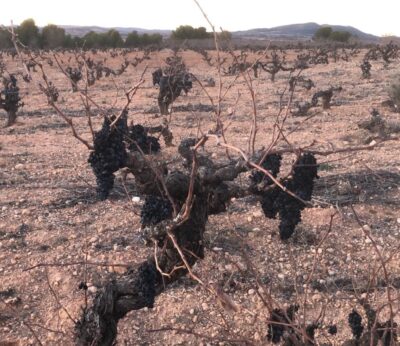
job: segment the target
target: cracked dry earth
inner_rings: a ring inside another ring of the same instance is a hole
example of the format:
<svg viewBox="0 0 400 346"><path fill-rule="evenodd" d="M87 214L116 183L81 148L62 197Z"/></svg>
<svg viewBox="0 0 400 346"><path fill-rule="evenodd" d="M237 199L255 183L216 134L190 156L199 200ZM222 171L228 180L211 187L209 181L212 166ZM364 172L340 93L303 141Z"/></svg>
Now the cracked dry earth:
<svg viewBox="0 0 400 346"><path fill-rule="evenodd" d="M270 293L279 306L286 307L296 302L300 304L298 323L309 323L323 315L321 328L315 333L318 342L340 345L351 335L346 316L355 308L364 313L357 300L361 297L367 298L375 308L387 303L386 281L374 245L363 233L369 232L387 263L396 322L400 323L398 294L400 286L400 140L390 140L378 145L374 149L316 157L321 164L312 206L304 210L302 220L293 238L287 243L280 242L277 229L278 221L265 218L258 203L250 197L233 200L227 212L210 217L207 228L205 259L195 265L194 270L206 283L223 289L239 307L239 312L228 312L203 288L188 277L181 279L156 298L155 308L130 312L118 325L118 345L224 345L243 344L244 339L252 340L253 344L267 345L267 323L269 314L260 297ZM99 202L95 193L95 178L87 162L89 151L71 135L70 129L48 105L46 100L34 83L26 84L21 80L20 85L25 107L20 111L17 125L0 131L0 345L36 345L38 338L43 345L73 345L73 320L78 320L85 301L84 292L78 288L81 281L88 281L88 303L105 281L124 272L126 267L113 264L139 264L153 249L144 247L140 234L140 202L133 202L131 198L136 195L133 176L128 176L125 192L119 173L109 200ZM360 79L363 51L349 60L314 66L302 73L313 80L317 88L310 91L300 89L294 93L295 100L309 101L315 91L331 86L343 86L343 91L334 95L331 109L323 111L320 106L310 111L311 119L289 116L285 128L289 141L295 146L314 145L319 151L371 144L380 139L359 129L358 122L369 119L372 106L377 109L386 121L400 121L399 116L380 104L387 99L386 87L399 68L399 60L385 68L381 62L373 62L371 80ZM90 94L101 107L120 110L125 101L122 89L137 83L146 63L149 67L145 77L146 81L136 96L129 112L129 121L142 124L159 125L162 119L156 116L158 90L151 84L151 73L173 52L165 50L150 54L150 59L114 78L103 78L90 88ZM176 101L170 127L176 145L185 137L214 127L213 114L203 105L210 105L208 98L195 82L193 89ZM244 81L239 77L222 102L223 120L228 127L226 132L227 142L246 149L252 115L251 98ZM279 110L279 95L288 83L289 72L278 72L275 83L264 72L253 82L257 100L258 120L257 148L269 145L276 116ZM46 65L49 77L60 90L59 107L72 117L78 133L90 140L85 112L78 93L70 94L68 81L57 69ZM193 51L179 52L191 72L201 80L211 77L218 80L216 68L210 67ZM166 148L163 142L161 156L173 164L179 161L175 147ZM223 157L226 152L210 141L204 149L215 157ZM6 56L9 71L22 71L18 64ZM121 57L112 58L108 56L107 65L117 68L122 61ZM294 156L285 154L283 174L287 173ZM334 337L326 333L329 324L337 324L338 333ZM219 88L205 87L209 94L216 99ZM234 80L234 76L222 76L224 86ZM359 216L363 229L356 223L351 204ZM86 255L88 262L103 262L104 266L84 265ZM171 327L192 331L193 334L167 330ZM387 305L380 313L383 322L388 315ZM95 130L101 126L101 116L94 119ZM248 178L247 172L238 179L245 185ZM289 62L298 53L288 51ZM101 59L108 53L98 53L93 59ZM32 268L42 263L59 265ZM335 212L332 227L328 235L331 216ZM140 53L127 54L128 60ZM277 147L285 147L286 142L279 142ZM251 260L251 266L246 260L244 254Z"/></svg>

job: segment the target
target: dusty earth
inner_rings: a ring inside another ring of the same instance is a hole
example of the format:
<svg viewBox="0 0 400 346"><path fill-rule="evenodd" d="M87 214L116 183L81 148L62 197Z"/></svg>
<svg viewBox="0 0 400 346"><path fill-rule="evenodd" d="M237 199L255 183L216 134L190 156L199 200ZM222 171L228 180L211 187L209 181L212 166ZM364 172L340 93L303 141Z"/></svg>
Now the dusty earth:
<svg viewBox="0 0 400 346"><path fill-rule="evenodd" d="M316 335L319 342L338 345L351 335L346 316L355 308L364 316L358 300L364 297L376 308L386 304L379 315L382 322L388 318L386 281L378 254L383 255L391 286L389 291L396 320L400 324L399 308L400 268L400 142L394 133L385 137L391 139L375 146L373 150L354 151L318 157L320 178L313 199L314 206L306 209L294 237L288 243L280 242L277 229L278 221L266 219L258 203L251 197L233 200L227 212L210 218L207 229L205 259L197 263L193 270L209 285L222 288L240 308L238 312L225 311L204 288L188 277L181 279L156 298L155 308L130 312L118 325L118 345L221 345L244 344L243 338L261 345L267 344L267 323L269 314L260 297L269 292L279 306L286 307L295 302L301 304L297 322L303 325L316 320L322 313L321 326ZM81 281L88 281L88 303L104 282L125 271L126 267L111 264L135 265L145 259L153 250L143 245L140 235L140 204L131 200L136 195L134 179L129 175L125 190L119 173L109 200L99 202L95 193L95 179L87 160L90 151L71 135L70 129L48 104L35 82L29 84L19 81L25 106L20 110L17 125L0 131L0 345L48 345L73 345L73 320L77 320L85 303L84 291L78 288ZM312 145L314 149L323 151L377 144L381 139L358 128L358 122L369 119L371 107L376 108L387 122L400 122L399 115L380 104L387 99L387 87L399 69L399 60L385 68L382 62L372 62L372 79L362 79L360 67L363 51L349 60L315 66L302 72L304 76L313 80L317 87L309 91L299 88L294 95L294 100L310 101L314 92L330 86L343 86L343 91L334 95L331 109L323 111L320 106L310 111L311 118L289 116L284 129L294 147ZM152 86L151 73L173 52L166 50L155 53L135 68L131 66L120 77L100 79L90 90L90 94L102 108L118 110L126 103L122 90L136 84L147 63L146 80L130 106L129 119L135 123L159 125L162 118L157 115L157 88ZM243 78L239 76L222 101L222 113L228 142L243 149L247 146L253 110L249 91ZM215 127L212 111L198 111L199 105L210 106L208 96L195 82L192 91L175 102L170 125L176 145L183 138ZM287 85L289 72L279 72L273 84L265 71L253 82L257 103L258 130L256 147L268 146L271 141L273 124L279 111L280 95ZM79 93L70 93L69 83L57 67L45 65L48 76L60 90L59 108L72 117L77 130L83 137L92 140ZM211 76L218 82L217 68L207 65L199 54L192 51L178 52L191 71L203 82ZM108 53L97 53L95 60L107 57L106 65L115 68L120 66L122 56L111 58ZM176 147L166 148L162 141L162 157L173 162L177 160ZM222 157L225 152L210 141L204 150ZM22 71L22 66L5 56L8 71ZM222 75L223 91L236 77ZM333 337L326 332L330 324L337 324L338 334ZM216 102L219 87L205 87ZM183 329L191 333L153 330L170 327ZM295 155L285 155L285 174ZM94 118L95 130L101 126L102 117ZM356 221L351 203L360 218L363 230ZM127 55L128 60L141 53L132 52ZM40 81L40 73L33 73L34 81ZM287 147L287 143L280 141L277 148ZM107 263L103 266L89 264L93 262ZM260 56L250 54L249 61ZM290 51L289 61L297 52ZM239 178L246 182L248 173ZM333 222L329 232L329 223L334 213ZM245 260L244 253L251 261L251 265Z"/></svg>

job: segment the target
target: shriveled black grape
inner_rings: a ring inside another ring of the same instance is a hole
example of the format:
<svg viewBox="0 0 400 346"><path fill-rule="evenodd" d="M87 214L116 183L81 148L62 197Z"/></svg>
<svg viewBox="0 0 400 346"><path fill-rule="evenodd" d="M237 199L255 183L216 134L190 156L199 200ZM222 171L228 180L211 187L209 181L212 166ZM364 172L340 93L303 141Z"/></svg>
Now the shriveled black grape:
<svg viewBox="0 0 400 346"><path fill-rule="evenodd" d="M354 338L358 340L361 336L364 328L362 324L362 318L359 313L355 310L353 310L348 316L348 322L352 332Z"/></svg>
<svg viewBox="0 0 400 346"><path fill-rule="evenodd" d="M155 153L159 152L161 148L159 142L159 140L155 137L148 135L146 129L141 125L133 125L129 127L127 139L128 145L128 149L133 152L134 151L139 151L138 146L144 154L148 154Z"/></svg>
<svg viewBox="0 0 400 346"><path fill-rule="evenodd" d="M127 158L127 154L123 140L127 130L127 118L125 113L124 115L120 117L113 128L110 127L111 123L114 119L104 118L102 129L95 133L94 144L94 151L91 152L88 160L96 177L97 187L97 192L100 199L103 200L107 198L114 184L114 173L125 166Z"/></svg>
<svg viewBox="0 0 400 346"><path fill-rule="evenodd" d="M209 195L208 201L209 213L210 215L224 212L227 208L227 204L225 201L229 200L229 189L228 185L222 182L212 190Z"/></svg>
<svg viewBox="0 0 400 346"><path fill-rule="evenodd" d="M331 335L336 335L337 333L337 326L335 325L330 325L328 328L328 333Z"/></svg>
<svg viewBox="0 0 400 346"><path fill-rule="evenodd" d="M396 344L397 340L397 333L396 331L398 326L396 322L392 323L389 319L387 322L381 323L378 322L376 325L376 328L379 339L381 339L383 346L391 346L392 344Z"/></svg>
<svg viewBox="0 0 400 346"><path fill-rule="evenodd" d="M315 332L318 328L318 325L314 323L313 323L306 326L306 333L308 337L312 340L316 339L315 338Z"/></svg>
<svg viewBox="0 0 400 346"><path fill-rule="evenodd" d="M83 290L87 290L88 288L87 284L84 282L80 282L79 287L78 285L78 289Z"/></svg>
<svg viewBox="0 0 400 346"><path fill-rule="evenodd" d="M268 340L275 344L279 343L280 342L284 332L285 328L284 326L279 323L285 323L286 319L284 314L282 310L278 309L274 309L270 317L270 322L268 325L268 332L267 336ZM278 322L278 324L277 324L273 322Z"/></svg>
<svg viewBox="0 0 400 346"><path fill-rule="evenodd" d="M283 310L277 308L273 310L269 318L267 338L270 341L275 344L279 343L281 340L286 329L290 332L294 329L286 324L292 324L295 314L298 310L299 306L297 305L292 305L286 310L286 314Z"/></svg>
<svg viewBox="0 0 400 346"><path fill-rule="evenodd" d="M19 88L17 85L17 81L16 77L12 74L10 74L9 78L4 77L2 82L4 89L0 91L0 109L4 109L8 115L7 127L13 125L16 120L17 116L17 112L19 108L23 106L20 96L19 92Z"/></svg>
<svg viewBox="0 0 400 346"><path fill-rule="evenodd" d="M277 213L278 213L278 209L276 204L275 201L276 201L278 196L279 196L280 191L279 187L273 187L264 192L263 193L261 202L261 206L265 216L268 218L275 218Z"/></svg>
<svg viewBox="0 0 400 346"><path fill-rule="evenodd" d="M280 170L281 163L282 157L280 154L269 154L271 155L267 155L263 162L261 164L262 167L267 170L275 177L277 176ZM258 184L264 181L267 185L268 185L272 184L272 180L266 175L262 172L258 170L253 170L250 176L250 178L253 183Z"/></svg>
<svg viewBox="0 0 400 346"><path fill-rule="evenodd" d="M155 289L157 276L159 275L156 267L154 263L150 262L143 262L138 269L137 281L135 282L135 286L141 299L143 299L143 305L148 306L146 307L153 308L156 293Z"/></svg>
<svg viewBox="0 0 400 346"><path fill-rule="evenodd" d="M168 199L151 195L146 196L144 204L141 211L141 222L142 226L154 225L168 218L172 217L173 209L171 203Z"/></svg>
<svg viewBox="0 0 400 346"><path fill-rule="evenodd" d="M266 190L262 195L261 206L266 217L274 219L279 212L280 223L279 230L281 239L286 240L290 238L294 232L296 226L301 220L301 212L305 207L304 203L293 197L277 186ZM294 165L292 177L283 182L283 186L305 201L311 200L314 184L314 179L318 177L317 172L317 163L313 154L309 153L304 153L299 158Z"/></svg>

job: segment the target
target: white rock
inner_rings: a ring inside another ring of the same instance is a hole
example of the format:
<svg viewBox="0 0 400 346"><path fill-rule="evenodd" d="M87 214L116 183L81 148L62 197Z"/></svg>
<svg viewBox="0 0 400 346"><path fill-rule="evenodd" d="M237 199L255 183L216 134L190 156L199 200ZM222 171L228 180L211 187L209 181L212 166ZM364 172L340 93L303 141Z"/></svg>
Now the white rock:
<svg viewBox="0 0 400 346"><path fill-rule="evenodd" d="M368 225L363 225L362 227L364 231L370 232L371 231L371 227Z"/></svg>
<svg viewBox="0 0 400 346"><path fill-rule="evenodd" d="M259 218L263 216L263 215L262 211L258 210L254 212L253 211L253 215L255 218Z"/></svg>
<svg viewBox="0 0 400 346"><path fill-rule="evenodd" d="M132 202L135 203L139 203L141 199L140 198L139 196L133 196L132 198Z"/></svg>
<svg viewBox="0 0 400 346"><path fill-rule="evenodd" d="M88 288L88 292L92 294L95 294L97 291L98 290L97 287L93 286L91 286Z"/></svg>

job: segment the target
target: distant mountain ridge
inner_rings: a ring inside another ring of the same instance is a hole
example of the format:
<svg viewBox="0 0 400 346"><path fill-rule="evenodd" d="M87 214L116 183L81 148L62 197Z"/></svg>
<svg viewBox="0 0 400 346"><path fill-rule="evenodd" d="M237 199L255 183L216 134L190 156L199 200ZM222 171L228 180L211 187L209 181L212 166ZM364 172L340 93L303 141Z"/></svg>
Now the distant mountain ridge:
<svg viewBox="0 0 400 346"><path fill-rule="evenodd" d="M322 25L311 22L310 23L294 24L274 27L272 28L261 28L242 31L237 31L233 33L234 37L258 39L292 39L307 40L311 39L316 31L322 27L329 26L335 31L347 31L361 40L374 42L378 41L381 37L366 33L358 29L351 26L331 25L326 24Z"/></svg>
<svg viewBox="0 0 400 346"><path fill-rule="evenodd" d="M354 36L363 41L378 42L381 37L366 33L358 29L351 26L331 25L322 25L313 22L307 23L286 25L269 28L257 28L248 30L232 32L232 38L253 39L268 39L291 40L310 40L318 29L324 26L330 26L335 31L348 31ZM99 33L103 33L111 29L111 28L96 26L84 26L60 25L68 34L81 37L91 31ZM167 38L171 34L172 30L147 29L131 27L114 27L112 28L118 30L123 38L133 31L136 31L140 34L151 34L158 33Z"/></svg>
<svg viewBox="0 0 400 346"><path fill-rule="evenodd" d="M67 33L73 36L83 37L83 36L91 31L98 33L104 33L111 29L115 29L120 33L122 37L126 37L130 33L133 31L137 31L140 34L145 34L143 33L152 34L157 33L163 36L169 36L173 30L148 29L139 28L131 27L112 27L114 28L95 26L85 26L63 25L59 25L59 27L63 28Z"/></svg>

